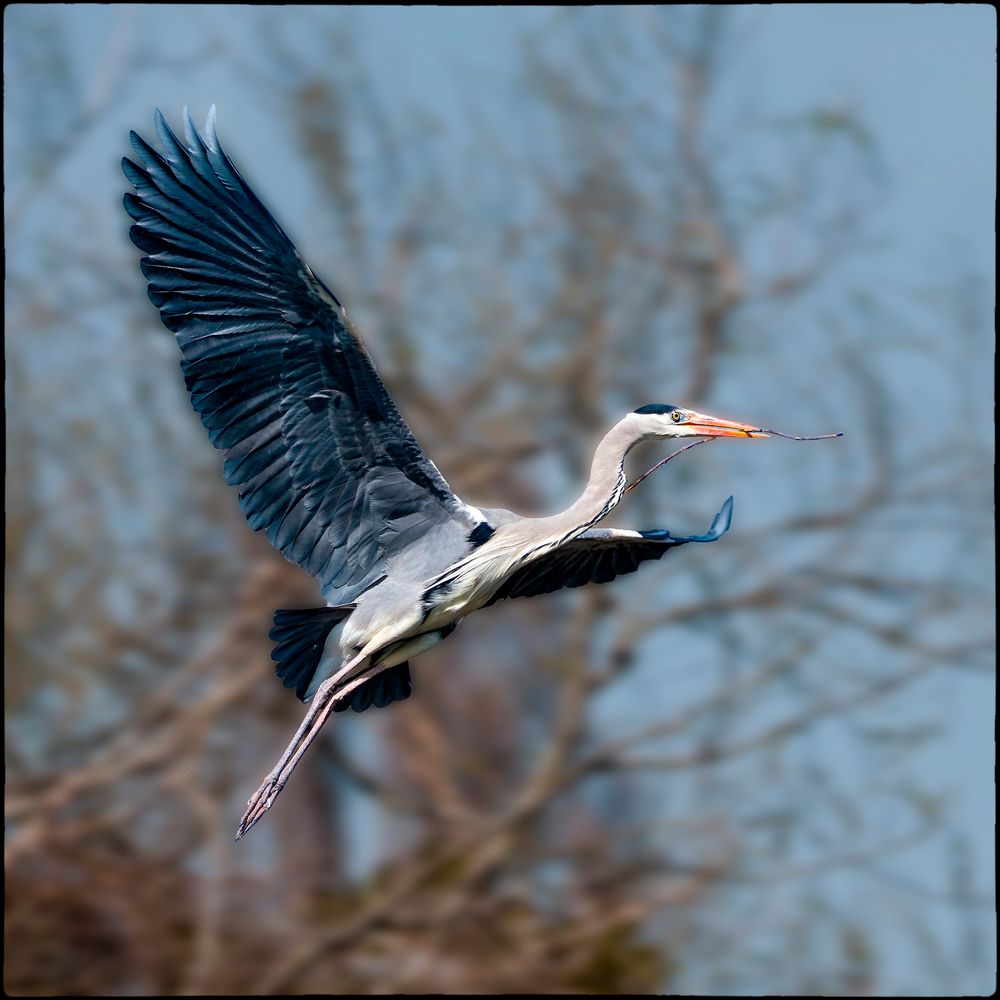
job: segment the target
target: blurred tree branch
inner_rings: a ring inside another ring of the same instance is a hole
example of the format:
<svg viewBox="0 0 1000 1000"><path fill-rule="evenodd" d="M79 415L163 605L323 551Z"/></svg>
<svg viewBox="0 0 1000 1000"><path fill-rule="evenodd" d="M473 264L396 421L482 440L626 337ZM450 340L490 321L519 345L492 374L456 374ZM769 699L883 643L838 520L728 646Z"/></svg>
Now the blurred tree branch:
<svg viewBox="0 0 1000 1000"><path fill-rule="evenodd" d="M919 755L943 724L918 697L923 687L987 665L993 642L985 594L966 549L989 514L981 450L964 442L961 413L947 413L915 457L895 430L904 407L883 376L906 355L943 365L939 340L906 336L886 288L851 297L846 265L869 246L881 176L875 141L858 117L822 107L779 122L760 114L729 122L724 88L742 21L716 8L558 11L520 49L521 117L476 114L467 149L410 100L393 107L374 83L348 14L311 10L308 35L268 8L246 14L260 29L253 59L206 27L202 48L178 56L116 12L96 76L80 86L55 15L24 10L13 70L44 85L58 112L35 121L17 100L19 188L8 216L7 696L8 990L27 994L389 992L651 992L719 982L768 943L773 921L735 923L737 894L765 886L805 886L772 901L782 926L865 936L867 914L814 913L810 893L827 871L861 871L950 829ZM208 57L242 73L301 150L321 227L308 255L349 305L408 420L459 494L531 512L564 504L589 460L592 440L626 408L671 397L692 404L722 398L751 412L791 411L850 431L843 448L773 451L693 462L629 495L629 519L701 519L721 481L753 474L761 514L702 557L686 550L613 586L496 607L416 666L416 694L404 706L338 722L255 840L235 849L229 838L244 793L293 723L300 707L270 677L266 636L273 608L316 602L315 586L247 531L184 397L171 346L142 297L133 254L103 236L126 226L99 220L65 168L98 120L111 120L128 82L157 65L195 70ZM51 200L87 238L55 291L50 261L66 259L62 232L38 224ZM781 988L788 993L814 985L819 950L788 947ZM876 960L846 946L826 982L846 982ZM938 524L936 547L908 535L907 517ZM901 552L902 536L931 553L918 567ZM931 322L955 323L956 301L943 297ZM733 372L751 387L734 401ZM884 781L863 771L887 760ZM944 899L980 899L956 887Z"/></svg>

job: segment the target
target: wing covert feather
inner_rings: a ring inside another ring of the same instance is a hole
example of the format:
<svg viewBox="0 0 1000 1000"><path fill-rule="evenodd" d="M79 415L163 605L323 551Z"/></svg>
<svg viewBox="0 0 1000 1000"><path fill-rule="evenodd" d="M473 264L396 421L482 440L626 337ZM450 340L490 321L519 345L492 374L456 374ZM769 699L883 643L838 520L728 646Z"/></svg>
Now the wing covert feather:
<svg viewBox="0 0 1000 1000"><path fill-rule="evenodd" d="M521 566L506 579L488 603L492 604L502 599L534 596L593 583L607 583L619 576L635 572L644 561L659 559L672 548L691 542L705 543L715 541L728 531L731 524L733 501L731 496L715 517L708 531L703 535L676 536L665 530L643 531L592 528L565 544Z"/></svg>

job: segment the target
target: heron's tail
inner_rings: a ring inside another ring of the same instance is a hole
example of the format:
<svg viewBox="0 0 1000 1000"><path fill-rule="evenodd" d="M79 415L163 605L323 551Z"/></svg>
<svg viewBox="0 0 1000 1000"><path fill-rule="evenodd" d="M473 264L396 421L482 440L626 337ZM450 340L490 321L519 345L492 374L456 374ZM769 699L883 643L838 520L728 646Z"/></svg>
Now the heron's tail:
<svg viewBox="0 0 1000 1000"><path fill-rule="evenodd" d="M271 655L276 664L275 672L286 687L295 688L296 694L301 700L307 700L307 694L322 659L327 640L334 627L342 623L355 608L354 604L340 606L294 610L277 610L274 615L274 624L268 636L276 643Z"/></svg>
<svg viewBox="0 0 1000 1000"><path fill-rule="evenodd" d="M286 687L295 688L296 694L302 701L309 701L321 683L341 669L341 664L332 650L324 657L329 637L333 629L341 625L355 608L354 604L297 610L277 610L274 616L274 625L269 635L276 643L271 655L276 664L275 672ZM383 707L395 700L403 700L410 696L411 684L408 663L404 662L383 671L354 689L334 710L341 711L349 708L360 713L372 705Z"/></svg>

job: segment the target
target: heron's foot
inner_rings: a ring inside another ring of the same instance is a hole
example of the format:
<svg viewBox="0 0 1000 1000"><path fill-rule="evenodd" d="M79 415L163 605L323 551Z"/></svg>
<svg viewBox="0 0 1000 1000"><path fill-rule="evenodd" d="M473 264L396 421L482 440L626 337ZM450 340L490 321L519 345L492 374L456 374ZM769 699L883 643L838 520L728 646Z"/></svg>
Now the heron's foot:
<svg viewBox="0 0 1000 1000"><path fill-rule="evenodd" d="M290 769L286 767L282 768L275 768L268 776L248 802L248 807L241 820L235 839L239 840L264 816L284 787L290 774Z"/></svg>

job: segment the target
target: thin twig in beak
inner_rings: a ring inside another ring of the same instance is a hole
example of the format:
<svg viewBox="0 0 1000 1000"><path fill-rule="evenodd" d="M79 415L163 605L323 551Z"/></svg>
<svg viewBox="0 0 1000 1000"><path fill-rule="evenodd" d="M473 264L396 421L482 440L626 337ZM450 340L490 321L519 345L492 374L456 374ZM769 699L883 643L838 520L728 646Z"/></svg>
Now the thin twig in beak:
<svg viewBox="0 0 1000 1000"><path fill-rule="evenodd" d="M689 443L680 448L659 462L627 486L622 495L626 494L641 483L647 477L672 459L678 456L682 453L698 445L711 443L716 438L702 438Z"/></svg>
<svg viewBox="0 0 1000 1000"><path fill-rule="evenodd" d="M798 436L787 434L770 429L760 428L760 432L796 441L812 441L839 438L844 436L844 432L837 432L823 435L811 436Z"/></svg>

